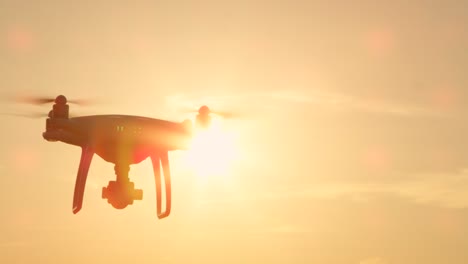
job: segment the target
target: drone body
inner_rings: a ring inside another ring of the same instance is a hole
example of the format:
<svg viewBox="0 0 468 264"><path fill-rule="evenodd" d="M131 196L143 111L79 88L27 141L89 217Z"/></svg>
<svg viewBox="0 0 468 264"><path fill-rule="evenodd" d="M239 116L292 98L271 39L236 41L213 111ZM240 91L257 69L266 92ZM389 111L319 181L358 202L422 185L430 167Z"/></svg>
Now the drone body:
<svg viewBox="0 0 468 264"><path fill-rule="evenodd" d="M58 96L54 101L55 103L46 120L46 130L43 134L43 138L48 141L59 141L76 146L81 147L82 151L75 186L73 204L73 213L77 213L81 210L86 181L92 158L96 154L108 162L115 164L116 181L110 181L108 186L102 189L102 198L107 199L112 206L118 209L122 209L131 204L136 200L142 200L142 190L134 189L134 183L129 180L130 165L139 163L147 158L151 158L155 177L157 214L160 219L169 216L171 208L171 188L168 152L174 150L186 150L193 135L191 121L187 120L180 123L144 117L123 115L100 115L69 118L67 99L63 96ZM204 107L196 119L209 120L208 112ZM162 210L162 176L164 177L165 195L165 211ZM200 118L201 112L207 115Z"/></svg>
<svg viewBox="0 0 468 264"><path fill-rule="evenodd" d="M93 151L106 161L112 163L125 162L129 164L136 164L147 158L154 150L167 151L182 149L186 149L191 137L191 125L144 117L123 115L97 115L93 116L88 116L69 118L61 118L49 117L46 122L46 130L43 134L44 138L49 141L60 141L69 144L81 147L91 147Z"/></svg>

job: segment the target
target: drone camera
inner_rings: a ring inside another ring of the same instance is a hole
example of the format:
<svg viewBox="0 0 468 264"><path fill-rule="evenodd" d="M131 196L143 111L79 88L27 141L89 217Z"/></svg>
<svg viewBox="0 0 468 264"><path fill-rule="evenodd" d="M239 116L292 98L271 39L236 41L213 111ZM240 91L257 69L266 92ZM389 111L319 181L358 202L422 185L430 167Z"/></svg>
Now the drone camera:
<svg viewBox="0 0 468 264"><path fill-rule="evenodd" d="M140 189L134 189L134 182L127 182L123 183L116 181L110 181L107 187L103 187L102 192L102 198L107 199L109 204L111 204L114 208L118 209L122 209L132 204L134 200L142 200L143 196L143 191Z"/></svg>

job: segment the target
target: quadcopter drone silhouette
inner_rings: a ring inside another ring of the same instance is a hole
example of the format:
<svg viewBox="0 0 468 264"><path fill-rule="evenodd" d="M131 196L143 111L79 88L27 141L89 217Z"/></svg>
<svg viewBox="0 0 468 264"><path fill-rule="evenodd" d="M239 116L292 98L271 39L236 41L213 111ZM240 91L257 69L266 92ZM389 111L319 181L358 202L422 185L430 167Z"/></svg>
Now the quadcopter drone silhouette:
<svg viewBox="0 0 468 264"><path fill-rule="evenodd" d="M52 142L58 141L80 147L82 151L75 184L72 210L75 215L82 209L84 192L89 169L94 153L109 163L113 163L116 177L116 181L109 181L108 186L102 188L102 198L107 200L115 209L122 209L132 204L136 200L142 200L144 192L140 189L135 189L135 184L129 180L130 165L137 164L148 158L151 158L154 173L156 189L156 205L157 217L161 219L169 216L171 209L171 178L168 152L175 150L187 150L197 128L208 128L211 122L210 113L228 117L228 113L213 112L206 106L199 107L194 126L188 118L181 123L146 117L125 115L97 115L73 117L69 116L69 103L81 104L79 101L67 100L66 96L60 95L55 98L34 98L28 102L38 104L53 103L52 110L48 113L45 130L42 135L45 140ZM162 205L162 178L164 178L165 196L165 207L163 212Z"/></svg>

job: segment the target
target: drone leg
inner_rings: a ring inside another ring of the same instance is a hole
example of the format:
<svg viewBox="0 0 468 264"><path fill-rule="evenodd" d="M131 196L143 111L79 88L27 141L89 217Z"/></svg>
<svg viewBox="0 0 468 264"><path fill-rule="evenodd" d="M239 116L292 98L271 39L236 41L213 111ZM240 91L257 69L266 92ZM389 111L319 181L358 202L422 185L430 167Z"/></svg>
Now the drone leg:
<svg viewBox="0 0 468 264"><path fill-rule="evenodd" d="M156 196L157 212L158 217L161 213L161 176L160 161L160 157L158 156L151 156L153 167L155 179L156 189Z"/></svg>
<svg viewBox="0 0 468 264"><path fill-rule="evenodd" d="M76 214L81 210L82 206L84 191L87 177L90 165L92 159L94 154L93 150L89 147L82 147L82 151L80 163L78 172L76 180L75 187L73 202L73 213Z"/></svg>
<svg viewBox="0 0 468 264"><path fill-rule="evenodd" d="M171 190L170 171L168 155L168 151L161 154L151 156L154 171L156 187L156 192L157 214L158 218L161 219L169 216L171 209ZM166 207L164 212L162 212L162 206L161 173L161 165L162 165L164 177L165 186L166 202Z"/></svg>
<svg viewBox="0 0 468 264"><path fill-rule="evenodd" d="M166 210L164 214L160 214L158 218L163 218L169 216L171 209L171 179L169 161L168 152L164 152L161 156L161 160L164 176L165 187L166 199Z"/></svg>

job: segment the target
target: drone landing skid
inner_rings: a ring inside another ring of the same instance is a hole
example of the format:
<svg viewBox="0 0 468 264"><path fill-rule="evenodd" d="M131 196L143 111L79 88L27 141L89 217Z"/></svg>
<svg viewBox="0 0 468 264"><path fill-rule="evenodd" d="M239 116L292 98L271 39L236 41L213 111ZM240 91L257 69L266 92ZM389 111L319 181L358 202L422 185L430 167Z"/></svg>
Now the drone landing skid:
<svg viewBox="0 0 468 264"><path fill-rule="evenodd" d="M81 159L76 180L74 193L73 206L73 213L76 214L81 210L82 206L84 191L86 183L88 173L89 169L94 153L94 151L90 147L86 146L82 148Z"/></svg>
<svg viewBox="0 0 468 264"><path fill-rule="evenodd" d="M156 188L156 193L157 215L160 220L161 219L169 216L171 209L171 182L168 152L164 152L162 153L155 154L151 156L154 172ZM162 188L161 177L161 166L162 168L164 177L165 189L165 198L166 204L164 213L162 211L162 193L161 186Z"/></svg>
<svg viewBox="0 0 468 264"><path fill-rule="evenodd" d="M156 191L156 203L157 215L159 219L169 216L171 209L171 180L168 152L162 153L156 153L151 156L155 179ZM73 204L73 213L76 214L81 210L86 182L91 162L95 152L91 147L85 146L82 149L81 157L75 185ZM114 189L120 190L122 186L127 190L131 188L134 193L131 200L142 200L142 190L135 190L131 182L128 181L128 172L129 168L120 166L116 166L117 181L110 184L107 188L103 188L103 198L118 198L123 195L111 195L114 193ZM162 211L162 179L161 171L164 177L165 193L165 211ZM127 170L122 170L118 168L127 168ZM122 182L127 183L128 184L116 184ZM115 206L113 207L120 208L119 206ZM126 206L122 206L123 209Z"/></svg>

